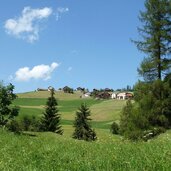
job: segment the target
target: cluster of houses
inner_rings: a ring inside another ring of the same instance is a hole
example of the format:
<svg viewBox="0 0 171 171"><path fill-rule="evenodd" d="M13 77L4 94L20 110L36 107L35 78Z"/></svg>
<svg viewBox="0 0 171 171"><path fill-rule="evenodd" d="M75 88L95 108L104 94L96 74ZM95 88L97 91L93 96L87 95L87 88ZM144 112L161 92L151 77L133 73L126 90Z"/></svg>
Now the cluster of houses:
<svg viewBox="0 0 171 171"><path fill-rule="evenodd" d="M134 95L132 92L123 91L123 92L118 91L112 92L111 90L109 91L105 90L105 91L98 92L98 90L95 96L92 97L95 97L97 99L115 99L120 100L133 99ZM80 91L84 94L79 97L82 98L87 98L91 96L93 95L91 94L93 93L89 92L84 93L84 91ZM53 86L49 86L48 89L46 89L38 88L37 91L50 91L55 88L51 87ZM64 87L63 89L65 89Z"/></svg>
<svg viewBox="0 0 171 171"><path fill-rule="evenodd" d="M99 99L115 99L120 100L133 99L134 96L132 92L100 92L97 96L96 98ZM87 98L91 96L91 93L89 92L84 94L80 97L83 98Z"/></svg>

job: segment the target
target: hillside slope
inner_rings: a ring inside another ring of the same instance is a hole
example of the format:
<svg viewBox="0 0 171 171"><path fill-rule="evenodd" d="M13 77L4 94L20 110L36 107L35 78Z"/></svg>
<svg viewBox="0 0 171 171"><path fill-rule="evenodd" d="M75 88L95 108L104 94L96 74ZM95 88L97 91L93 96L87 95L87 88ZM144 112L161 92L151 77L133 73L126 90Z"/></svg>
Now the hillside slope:
<svg viewBox="0 0 171 171"><path fill-rule="evenodd" d="M19 136L0 130L0 146L3 148L0 148L0 170L18 171L23 170L34 170L38 171L47 170L61 171L68 170L79 171L102 170L125 170L130 171L137 170L141 171L146 170L154 171L159 170L170 170L171 166L171 161L170 163L171 155L170 151L171 147L171 133L168 132L153 140L147 143L142 142L136 143L132 143L128 141L121 141L120 137L113 136L103 131L97 133L103 135L103 137L95 142L87 142L75 140L71 138L65 136L61 136L51 133L35 133L34 136L29 136L23 135Z"/></svg>
<svg viewBox="0 0 171 171"><path fill-rule="evenodd" d="M76 92L72 94L65 93L61 91L59 92L60 91L56 92L55 96L58 100L58 107L61 114L62 122L63 124L67 124L71 125L75 117L75 113L82 103L86 103L89 108L90 106L92 122L94 123L95 127L100 127L100 124L103 128L107 128L111 127L109 126L113 121L117 121L118 122L120 117L120 113L122 109L125 104L125 101L119 100L96 100L92 98L80 98L80 92ZM32 92L20 94L18 94L19 99L15 100L14 104L20 106L20 117L24 116L25 115L33 115L37 117L41 117L43 112L45 108L46 101L50 94L50 92L46 91L41 91L37 92Z"/></svg>
<svg viewBox="0 0 171 171"><path fill-rule="evenodd" d="M48 91L34 91L32 92L20 93L16 95L20 98L48 98L50 94L50 92ZM82 94L80 91L75 91L74 94L65 93L62 91L55 91L55 96L57 99L64 100L70 100L79 99Z"/></svg>

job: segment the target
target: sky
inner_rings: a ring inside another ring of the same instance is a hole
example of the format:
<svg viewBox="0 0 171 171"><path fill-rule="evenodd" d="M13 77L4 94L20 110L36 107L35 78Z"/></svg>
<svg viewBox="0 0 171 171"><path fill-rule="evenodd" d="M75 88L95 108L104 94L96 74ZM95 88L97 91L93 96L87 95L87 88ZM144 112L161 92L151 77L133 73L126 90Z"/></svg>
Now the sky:
<svg viewBox="0 0 171 171"><path fill-rule="evenodd" d="M57 89L67 85L73 88L82 87L90 89L111 88L116 89L134 85L140 78L137 73L137 69L145 54L140 53L130 39L137 40L141 39L136 28L142 25L138 18L140 10L144 10L144 0L139 1L135 0L124 1L118 0L28 0L0 0L0 78L5 84L12 83L15 87L15 92L24 92L33 91L39 88L45 88L52 86Z"/></svg>

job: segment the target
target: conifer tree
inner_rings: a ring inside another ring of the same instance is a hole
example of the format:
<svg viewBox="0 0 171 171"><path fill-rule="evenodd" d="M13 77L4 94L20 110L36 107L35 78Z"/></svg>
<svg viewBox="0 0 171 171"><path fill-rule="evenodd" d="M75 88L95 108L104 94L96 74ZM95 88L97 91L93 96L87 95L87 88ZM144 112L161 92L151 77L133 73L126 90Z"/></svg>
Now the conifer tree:
<svg viewBox="0 0 171 171"><path fill-rule="evenodd" d="M54 132L61 135L63 134L63 131L61 127L60 122L61 118L60 117L59 110L57 109L57 105L58 105L57 101L54 96L55 92L54 94L54 89L51 90L51 95L48 99L46 105L47 105L46 108L45 112L43 113L44 115L41 120L41 128L43 131L47 131Z"/></svg>
<svg viewBox="0 0 171 171"><path fill-rule="evenodd" d="M162 132L167 128L171 127L171 109L170 104L171 100L171 87L169 82L170 78L169 78L171 66L171 5L171 0L145 0L145 11L140 13L140 20L142 23L142 27L138 29L139 33L142 38L140 41L134 41L140 51L146 54L146 58L142 62L138 70L140 75L144 77L144 81L139 81L134 87L134 97L135 103L133 104L127 103L127 105L122 112L121 120L120 125L120 132L127 137L131 139L136 139L143 138L149 131L152 137Z"/></svg>
<svg viewBox="0 0 171 171"><path fill-rule="evenodd" d="M143 24L142 28L138 28L139 33L142 38L142 40L138 41L133 41L136 43L137 47L139 50L147 55L145 59L143 60L139 69L138 70L140 75L144 77L145 81L153 81L159 79L160 81L169 70L171 66L171 56L170 58L171 50L171 1L169 0L146 0L145 2L145 6L146 10L145 11L140 13L140 20Z"/></svg>
<svg viewBox="0 0 171 171"><path fill-rule="evenodd" d="M88 107L84 104L83 103L76 113L76 116L74 124L75 129L73 134L73 138L81 140L92 141L96 140L97 139L95 131L92 129L89 121L92 120L89 117L91 113Z"/></svg>

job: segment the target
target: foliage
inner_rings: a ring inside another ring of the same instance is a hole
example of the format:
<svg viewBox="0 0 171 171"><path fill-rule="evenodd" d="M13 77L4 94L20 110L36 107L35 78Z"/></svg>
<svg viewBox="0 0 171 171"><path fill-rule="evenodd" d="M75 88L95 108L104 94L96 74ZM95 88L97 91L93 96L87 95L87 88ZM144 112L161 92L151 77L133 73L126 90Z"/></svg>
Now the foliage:
<svg viewBox="0 0 171 171"><path fill-rule="evenodd" d="M18 121L13 119L12 121L11 119L9 123L8 121L7 128L8 130L17 134L20 134L22 131L21 127Z"/></svg>
<svg viewBox="0 0 171 171"><path fill-rule="evenodd" d="M115 122L113 122L111 126L111 130L110 128L112 134L119 134L119 125Z"/></svg>
<svg viewBox="0 0 171 171"><path fill-rule="evenodd" d="M143 132L142 140L143 139L145 141L146 141L153 138L161 133L164 133L165 131L166 130L162 127L155 127L150 130L147 130Z"/></svg>
<svg viewBox="0 0 171 171"><path fill-rule="evenodd" d="M138 49L148 55L142 62L140 67L138 70L140 75L144 77L144 82L140 81L136 84L134 88L135 93L135 103L132 105L129 101L124 109L123 108L121 119L121 132L124 136L134 140L139 139L143 139L145 136L145 139L152 138L171 126L171 109L170 105L171 99L171 87L167 76L169 75L171 63L170 55L171 51L171 37L170 33L171 27L171 9L170 0L145 0L145 6L146 10L140 13L140 20L143 24L142 28L138 28L140 34L143 39L139 41L135 41ZM166 74L166 78L163 82L164 74Z"/></svg>
<svg viewBox="0 0 171 171"><path fill-rule="evenodd" d="M89 118L90 114L90 111L88 107L84 104L83 103L77 112L76 111L76 116L74 124L75 130L73 134L73 138L81 140L92 141L96 140L97 139L95 131L93 130L92 129L89 122L91 119Z"/></svg>
<svg viewBox="0 0 171 171"><path fill-rule="evenodd" d="M10 84L6 86L4 86L1 82L0 87L0 126L4 126L11 120L18 115L19 109L19 108L15 106L13 107L11 106L13 99L14 101L17 97L16 94L13 93L14 87L12 84Z"/></svg>
<svg viewBox="0 0 171 171"><path fill-rule="evenodd" d="M121 117L121 130L122 134L129 138L135 131L139 138L144 136L144 131L147 131L152 130L155 128L163 128L167 129L171 127L171 106L170 108L171 100L171 87L168 80L165 79L165 81L157 80L152 83L150 83L140 82L135 85L135 103L131 104L129 100L125 108L123 109ZM154 133L153 135L159 135ZM134 137L135 139L135 134Z"/></svg>
<svg viewBox="0 0 171 171"><path fill-rule="evenodd" d="M171 9L170 0L146 0L145 2L145 6L146 10L145 11L140 13L140 20L142 23L142 28L138 28L139 33L142 38L142 40L138 41L134 41L136 44L138 49L148 55L147 56L144 60L143 60L139 69L139 74L144 77L145 81L153 81L157 79L162 79L162 74L166 74L171 65L170 52L171 54L171 37L170 33L171 27Z"/></svg>
<svg viewBox="0 0 171 171"><path fill-rule="evenodd" d="M37 120L35 116L31 116L31 117L26 115L24 116L23 117L19 122L20 126L23 132L24 131L39 131L40 129L40 123L38 119Z"/></svg>
<svg viewBox="0 0 171 171"><path fill-rule="evenodd" d="M88 93L90 91L88 89L81 87L79 87L75 90L80 91L83 93Z"/></svg>
<svg viewBox="0 0 171 171"><path fill-rule="evenodd" d="M48 98L47 103L46 109L44 113L43 113L44 115L41 120L41 128L43 131L47 131L54 132L58 134L63 134L63 130L61 129L60 122L60 114L57 112L59 112L57 108L57 101L54 96L54 89L52 89L51 92L51 96Z"/></svg>
<svg viewBox="0 0 171 171"><path fill-rule="evenodd" d="M71 88L67 86L66 85L63 89L64 93L69 93L73 94L74 92L75 91Z"/></svg>
<svg viewBox="0 0 171 171"><path fill-rule="evenodd" d="M149 126L147 118L146 119L145 115L141 115L136 106L132 104L130 100L128 100L126 105L123 109L121 116L120 125L120 131L121 135L122 135L127 138L132 140L136 140L141 139L144 130L149 128Z"/></svg>

